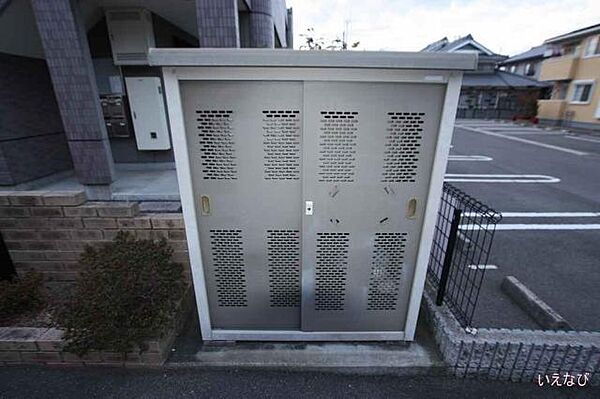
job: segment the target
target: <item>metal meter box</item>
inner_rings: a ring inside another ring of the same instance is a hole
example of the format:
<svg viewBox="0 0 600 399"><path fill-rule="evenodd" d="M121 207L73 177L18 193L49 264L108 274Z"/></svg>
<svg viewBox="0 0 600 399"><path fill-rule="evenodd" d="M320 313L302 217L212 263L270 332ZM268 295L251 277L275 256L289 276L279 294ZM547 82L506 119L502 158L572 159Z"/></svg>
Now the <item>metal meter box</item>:
<svg viewBox="0 0 600 399"><path fill-rule="evenodd" d="M155 40L152 22L152 15L150 11L143 9L118 8L106 10L106 18L114 64L117 65L142 65L147 64L147 59L148 49L155 46Z"/></svg>
<svg viewBox="0 0 600 399"><path fill-rule="evenodd" d="M125 77L127 95L129 100L131 116L138 150L167 150L171 147L161 79L157 77Z"/></svg>
<svg viewBox="0 0 600 399"><path fill-rule="evenodd" d="M166 96L202 335L207 340L413 340L463 72L476 68L475 54L336 52L302 52L285 50L151 49L149 63L163 67Z"/></svg>

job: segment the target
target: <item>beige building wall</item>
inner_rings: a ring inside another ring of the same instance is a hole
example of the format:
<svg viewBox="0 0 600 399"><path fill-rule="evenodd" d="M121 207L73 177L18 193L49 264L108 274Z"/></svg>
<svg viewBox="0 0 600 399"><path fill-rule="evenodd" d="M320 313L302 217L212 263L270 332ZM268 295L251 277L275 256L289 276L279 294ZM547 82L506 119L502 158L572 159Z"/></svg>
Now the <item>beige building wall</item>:
<svg viewBox="0 0 600 399"><path fill-rule="evenodd" d="M588 42L592 37L588 37L581 45L581 57L574 72L573 79L569 87L567 98L566 110L574 112L573 120L578 122L593 123L600 123L600 119L596 115L597 108L600 106L600 55L585 57L583 54ZM592 94L590 103L584 104L574 104L570 102L572 98L575 86L574 82L579 80L593 80Z"/></svg>
<svg viewBox="0 0 600 399"><path fill-rule="evenodd" d="M585 53L589 43L599 33L594 33L580 41L575 52L559 57L553 57L546 60L542 63L540 81L555 81L555 89L551 100L538 100L538 117L547 120L560 120L565 119L582 124L600 126L600 53L586 57ZM586 103L576 103L572 102L577 81L589 81L593 82L590 101ZM565 97L561 97L558 93L558 84L568 84Z"/></svg>

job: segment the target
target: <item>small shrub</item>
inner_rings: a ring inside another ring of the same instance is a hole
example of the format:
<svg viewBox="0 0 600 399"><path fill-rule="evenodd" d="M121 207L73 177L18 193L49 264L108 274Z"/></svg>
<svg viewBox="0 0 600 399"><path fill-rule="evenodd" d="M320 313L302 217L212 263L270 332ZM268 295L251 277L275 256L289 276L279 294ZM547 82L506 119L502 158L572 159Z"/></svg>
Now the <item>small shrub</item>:
<svg viewBox="0 0 600 399"><path fill-rule="evenodd" d="M96 249L88 246L80 258L81 271L71 296L58 311L56 317L59 326L65 330L66 350L82 355L91 350L108 350L123 353L128 352L137 347L143 352L145 339L160 337L171 324L175 316L177 306L182 296L184 285L181 265L171 262L172 250L165 241L136 240L128 233L119 232L114 241Z"/></svg>
<svg viewBox="0 0 600 399"><path fill-rule="evenodd" d="M30 272L21 277L17 276L11 280L0 281L0 323L5 323L23 314L40 309L44 304L44 296L41 289L43 281L42 274Z"/></svg>

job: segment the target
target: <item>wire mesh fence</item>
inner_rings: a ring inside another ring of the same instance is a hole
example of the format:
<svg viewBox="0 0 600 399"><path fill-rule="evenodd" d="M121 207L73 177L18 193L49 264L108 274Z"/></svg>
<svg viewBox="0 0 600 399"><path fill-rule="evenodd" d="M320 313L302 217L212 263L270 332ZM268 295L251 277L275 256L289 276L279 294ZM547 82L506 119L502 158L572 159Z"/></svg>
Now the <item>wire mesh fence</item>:
<svg viewBox="0 0 600 399"><path fill-rule="evenodd" d="M442 196L429 263L427 276L428 280L437 292L436 301L437 306L445 303L463 327L470 327L472 321L487 265L494 236L496 224L502 219L501 214L448 183L444 183Z"/></svg>

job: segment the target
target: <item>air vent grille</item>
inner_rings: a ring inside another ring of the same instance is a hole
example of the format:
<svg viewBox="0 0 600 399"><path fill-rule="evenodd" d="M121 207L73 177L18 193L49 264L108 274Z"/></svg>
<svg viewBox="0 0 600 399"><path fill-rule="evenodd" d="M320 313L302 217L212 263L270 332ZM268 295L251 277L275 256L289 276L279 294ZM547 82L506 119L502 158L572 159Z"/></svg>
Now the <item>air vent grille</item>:
<svg viewBox="0 0 600 399"><path fill-rule="evenodd" d="M263 134L264 156L264 178L267 180L298 180L300 176L301 154L300 117L298 110L263 110Z"/></svg>
<svg viewBox="0 0 600 399"><path fill-rule="evenodd" d="M202 177L205 180L236 180L238 177L238 171L237 158L235 148L235 136L232 127L233 110L197 110L198 134L199 139Z"/></svg>
<svg viewBox="0 0 600 399"><path fill-rule="evenodd" d="M270 302L270 307L300 307L300 234L298 230L267 230L267 250Z"/></svg>
<svg viewBox="0 0 600 399"><path fill-rule="evenodd" d="M396 310L398 299L407 238L407 233L401 232L381 232L375 234L374 244L368 290L368 297L367 310Z"/></svg>
<svg viewBox="0 0 600 399"><path fill-rule="evenodd" d="M387 183L390 182L396 183L403 182L415 182L420 154L420 148L422 139L424 119L425 114L417 112L388 112L388 124L383 164L383 172L381 182Z"/></svg>
<svg viewBox="0 0 600 399"><path fill-rule="evenodd" d="M344 310L345 292L348 267L349 233L343 232L322 232L317 234L316 251L315 284L315 310L320 311L339 311Z"/></svg>
<svg viewBox="0 0 600 399"><path fill-rule="evenodd" d="M247 280L243 257L242 236L242 230L210 230L212 256L214 271L217 293L217 301L219 306L226 307L247 307Z"/></svg>
<svg viewBox="0 0 600 399"><path fill-rule="evenodd" d="M354 111L321 111L321 124L319 138L319 157L318 161L319 165L318 178L319 182L354 182L356 162L356 151L358 127L358 112Z"/></svg>

